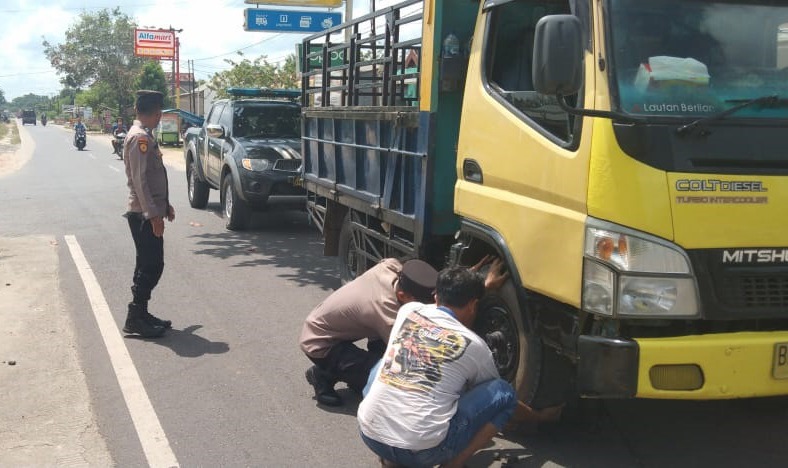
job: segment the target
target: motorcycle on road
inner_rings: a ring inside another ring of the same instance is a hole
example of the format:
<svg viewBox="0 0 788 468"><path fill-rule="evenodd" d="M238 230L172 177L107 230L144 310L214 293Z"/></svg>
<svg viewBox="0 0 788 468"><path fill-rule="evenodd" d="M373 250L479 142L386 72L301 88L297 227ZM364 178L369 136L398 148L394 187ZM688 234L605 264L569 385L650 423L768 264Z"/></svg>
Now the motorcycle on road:
<svg viewBox="0 0 788 468"><path fill-rule="evenodd" d="M43 126L46 126L47 120L46 114L44 114L43 116L42 114L41 121Z"/></svg>
<svg viewBox="0 0 788 468"><path fill-rule="evenodd" d="M75 134L74 140L74 144L77 148L80 151L84 149L86 145L86 131L83 129L78 129Z"/></svg>
<svg viewBox="0 0 788 468"><path fill-rule="evenodd" d="M119 132L114 135L113 146L114 150L113 153L117 155L119 159L123 159L123 149L124 141L126 136L126 132Z"/></svg>

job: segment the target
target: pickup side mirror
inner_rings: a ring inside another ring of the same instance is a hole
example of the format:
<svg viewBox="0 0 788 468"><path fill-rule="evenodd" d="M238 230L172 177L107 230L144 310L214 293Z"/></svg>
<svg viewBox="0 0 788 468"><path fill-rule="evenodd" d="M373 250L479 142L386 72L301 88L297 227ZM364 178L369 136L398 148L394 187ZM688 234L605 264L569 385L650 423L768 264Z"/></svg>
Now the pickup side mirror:
<svg viewBox="0 0 788 468"><path fill-rule="evenodd" d="M210 124L206 126L206 132L209 137L214 138L225 138L225 131L224 127L218 124Z"/></svg>
<svg viewBox="0 0 788 468"><path fill-rule="evenodd" d="M569 96L578 92L582 86L583 72L582 68L583 58L583 35L580 21L575 15L549 15L540 19L536 26L535 33L532 75L535 90L541 94Z"/></svg>

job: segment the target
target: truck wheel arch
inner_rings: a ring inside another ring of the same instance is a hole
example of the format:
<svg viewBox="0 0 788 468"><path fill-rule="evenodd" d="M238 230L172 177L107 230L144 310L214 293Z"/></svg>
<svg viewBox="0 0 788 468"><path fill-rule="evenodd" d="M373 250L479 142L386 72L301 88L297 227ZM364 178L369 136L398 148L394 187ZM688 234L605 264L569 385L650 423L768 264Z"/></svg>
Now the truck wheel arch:
<svg viewBox="0 0 788 468"><path fill-rule="evenodd" d="M480 250L494 253L503 259L509 272L510 277L499 291L488 293L482 300L479 307L491 307L500 311L511 307L513 302L517 301L518 314L512 314L511 319L518 324L518 330L507 329L506 325L498 326L505 321L499 318L490 331L497 332L498 340L490 340L488 336L481 336L492 346L505 335L507 339L512 339L516 334L519 338L516 355L518 359L517 364L507 368L509 375L501 376L511 380L516 387L518 398L535 408L540 408L562 404L571 399L574 392L574 365L554 349L547 346L535 321L533 301L526 297L527 291L522 285L521 278L510 251L501 235L492 228L472 221L463 220L461 234L480 241L486 245ZM498 354L510 348L498 342ZM500 364L500 355L496 360L496 365Z"/></svg>
<svg viewBox="0 0 788 468"><path fill-rule="evenodd" d="M471 220L463 219L461 225L460 233L471 237L484 243L498 256L502 258L506 266L509 276L517 287L517 297L520 304L525 304L525 299L523 291L521 278L519 271L512 255L502 235L491 227ZM530 329L531 324L527 324Z"/></svg>

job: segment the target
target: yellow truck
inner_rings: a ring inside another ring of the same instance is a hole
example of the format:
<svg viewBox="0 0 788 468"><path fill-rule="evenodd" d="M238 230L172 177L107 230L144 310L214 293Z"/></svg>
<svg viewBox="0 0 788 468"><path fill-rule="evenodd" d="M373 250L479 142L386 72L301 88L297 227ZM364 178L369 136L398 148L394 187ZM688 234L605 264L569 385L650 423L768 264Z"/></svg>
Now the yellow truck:
<svg viewBox="0 0 788 468"><path fill-rule="evenodd" d="M488 253L505 259L512 280L481 302L476 329L492 348L500 374L515 383L521 399L539 408L578 396L606 398L724 399L788 394L788 60L785 54L788 10L786 2L738 0L408 0L304 39L302 87L304 182L308 192L310 213L325 236L325 254L339 256L342 279L347 281L385 256L419 256L439 267L449 264L471 265ZM326 58L342 56L341 64Z"/></svg>

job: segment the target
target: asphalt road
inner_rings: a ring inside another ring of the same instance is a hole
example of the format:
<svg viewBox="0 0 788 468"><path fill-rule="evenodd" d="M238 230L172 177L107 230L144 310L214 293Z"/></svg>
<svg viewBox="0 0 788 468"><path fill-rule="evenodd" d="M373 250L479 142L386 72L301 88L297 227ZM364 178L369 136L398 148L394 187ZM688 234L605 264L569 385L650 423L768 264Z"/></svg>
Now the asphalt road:
<svg viewBox="0 0 788 468"><path fill-rule="evenodd" d="M151 303L152 313L173 320L173 330L160 340L123 339L178 464L182 466L377 467L377 460L359 440L354 417L358 400L343 390L350 404L338 410L318 407L302 374L309 362L298 350L297 337L304 316L338 285L336 259L321 257L321 239L301 212L281 212L258 215L248 233L227 232L218 213L218 194L213 191L208 210L194 210L187 205L184 171L170 166L171 203L176 207L176 221L165 229L165 273ZM147 459L126 404L79 272L66 244L66 236L75 236L98 283L116 325L122 327L133 265L133 247L123 214L127 193L122 161L114 159L107 137L89 135L87 150L79 152L71 144L71 133L50 125L23 128L36 144L31 160L15 173L0 180L0 237L51 236L58 240L59 285L67 311L76 328L74 345L87 383L91 408L116 466L143 466ZM788 400L784 399L710 402L620 401L587 403L556 426L543 428L538 434L514 433L505 435L472 459L469 466L575 466L579 467L642 466L782 466L788 458L785 442Z"/></svg>

